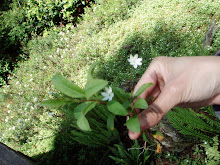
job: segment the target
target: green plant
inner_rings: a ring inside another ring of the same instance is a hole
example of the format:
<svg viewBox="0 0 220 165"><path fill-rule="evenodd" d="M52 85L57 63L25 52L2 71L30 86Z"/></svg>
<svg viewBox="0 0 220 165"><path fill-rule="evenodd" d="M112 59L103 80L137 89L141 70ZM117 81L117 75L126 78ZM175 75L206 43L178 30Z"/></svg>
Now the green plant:
<svg viewBox="0 0 220 165"><path fill-rule="evenodd" d="M109 156L110 158L114 160L116 164L131 165L137 165L154 164L154 161L152 152L147 149L149 148L141 147L139 145L137 140L135 140L134 143L131 148L127 149L126 149L124 145L120 143L121 144L115 144L114 147L110 147L111 151L113 152L114 156Z"/></svg>
<svg viewBox="0 0 220 165"><path fill-rule="evenodd" d="M60 107L73 102L78 103L74 110L75 111L70 111L76 120L77 121L77 125L81 130L86 131L91 131L90 125L86 117L85 117L87 113L93 109L96 105L101 104L106 106L110 113L107 120L108 120L107 124L109 129L114 130L114 119L116 115L123 116L127 116L128 113L130 117L126 122L126 126L131 130L138 133L140 132L140 127L137 115L135 108L146 109L148 105L145 99L141 98L136 99L140 94L144 92L146 89L152 85L152 83L147 83L141 86L135 94L125 92L121 89L117 87L113 87L113 90L111 87L107 88L106 87L108 83L107 81L100 79L94 78L92 74L96 64L94 64L90 67L87 78L87 82L84 89L81 88L67 79L60 75L55 75L52 80L53 85L62 93L66 96L58 98L57 99L47 100L41 103L41 105L51 108L55 108ZM131 54L129 61L136 69L137 65L141 65L142 58L138 58L138 54L133 57ZM99 95L99 91L105 88L106 92L102 92L101 95L105 97L103 98ZM132 105L133 101L137 99L137 100L133 106ZM104 102L108 100L110 102Z"/></svg>
<svg viewBox="0 0 220 165"><path fill-rule="evenodd" d="M123 5L117 0L100 0L98 4L84 10L86 11L81 22L75 27L70 26L62 27L54 27L44 32L42 36L38 35L28 42L29 59L25 57L26 61L20 61L15 69L9 76L9 85L5 85L0 88L0 92L6 94L10 95L10 100L0 107L1 118L0 119L0 133L1 141L14 149L32 157L38 155L46 153L52 154L48 151L53 150L54 138L61 129L60 124L66 122L63 112L54 108L45 108L38 106L35 109L34 105L46 98L53 99L60 97L60 93L56 91L51 83L52 77L58 72L82 88L86 82L86 75L92 62L100 62L95 71L95 75L100 78L108 80L111 86L119 86L124 89L129 86L130 72L128 60L129 55L138 53L144 60L142 66L133 71L132 78L135 78L132 84L135 85L139 78L144 72L154 57L159 55L170 56L210 55L219 48L219 31L212 42L216 45L204 52L200 50L200 46L210 23L220 15L216 12L213 16L205 13L205 9L200 15L197 11L205 4L209 4L214 11L219 11L218 0L210 1L204 0L191 2L191 0L182 1L176 0L149 1L147 0L139 1L135 0L129 1L123 1ZM27 143L20 143L11 139L16 138L17 126L19 118L27 124L30 123L27 119L31 118L31 125L26 128ZM126 129L118 129L117 121L115 119L115 128L119 133L124 135L124 139L123 144L129 149L128 140ZM60 154L59 159L60 163L65 157L59 151L60 147L56 147L54 151ZM151 55L151 43L156 53L156 56ZM88 150L88 155L83 157L88 159L92 151ZM32 103L34 97L38 98L38 102ZM54 134L53 138L43 139L43 137L49 137ZM55 163L57 159L51 159L51 162ZM32 105L26 106L29 101ZM88 117L93 111L85 116ZM124 122L126 117L122 117ZM85 148L83 153L87 153ZM13 12L18 11L19 7ZM8 128L13 128L15 126L15 130ZM107 4L111 1L111 5Z"/></svg>
<svg viewBox="0 0 220 165"><path fill-rule="evenodd" d="M211 142L204 142L201 146L205 148L205 154L207 155L206 162L204 162L208 164L206 165L215 165L220 163L220 154L218 150L219 144L219 137L217 134L214 138L213 136L213 141Z"/></svg>
<svg viewBox="0 0 220 165"><path fill-rule="evenodd" d="M219 122L217 122L211 118L201 114L197 114L194 110L189 109L185 109L177 107L172 111L169 111L167 115L167 117L170 123L174 128L178 130L178 132L186 136L187 137L196 137L200 139L204 139L211 140L214 135L219 133L220 131L219 126L220 128ZM204 120L201 118L200 118L202 115L205 120Z"/></svg>

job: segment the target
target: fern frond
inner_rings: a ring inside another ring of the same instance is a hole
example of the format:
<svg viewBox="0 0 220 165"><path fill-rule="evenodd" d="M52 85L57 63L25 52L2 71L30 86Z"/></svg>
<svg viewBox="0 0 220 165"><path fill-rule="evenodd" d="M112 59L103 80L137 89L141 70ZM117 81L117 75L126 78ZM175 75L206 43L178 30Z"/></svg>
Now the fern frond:
<svg viewBox="0 0 220 165"><path fill-rule="evenodd" d="M180 133L187 136L197 137L201 139L211 140L212 138L212 137L205 135L208 133L214 134L219 133L219 130L214 127L208 123L207 123L197 115L197 113L190 109L185 109L177 107L172 111L170 111L167 115L167 117L171 125ZM209 120L211 120L210 118Z"/></svg>

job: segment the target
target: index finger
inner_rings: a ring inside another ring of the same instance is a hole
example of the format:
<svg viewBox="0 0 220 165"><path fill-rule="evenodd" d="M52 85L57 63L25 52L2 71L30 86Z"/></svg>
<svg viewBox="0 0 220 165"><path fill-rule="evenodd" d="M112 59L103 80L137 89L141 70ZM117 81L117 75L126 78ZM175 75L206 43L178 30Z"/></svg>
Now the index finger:
<svg viewBox="0 0 220 165"><path fill-rule="evenodd" d="M147 98L156 86L157 82L157 75L154 69L152 68L154 67L149 66L147 70L145 72L141 78L138 82L136 86L135 85L134 93L134 95L137 91L143 84L148 83L153 83L153 85L146 89L139 97L142 98Z"/></svg>

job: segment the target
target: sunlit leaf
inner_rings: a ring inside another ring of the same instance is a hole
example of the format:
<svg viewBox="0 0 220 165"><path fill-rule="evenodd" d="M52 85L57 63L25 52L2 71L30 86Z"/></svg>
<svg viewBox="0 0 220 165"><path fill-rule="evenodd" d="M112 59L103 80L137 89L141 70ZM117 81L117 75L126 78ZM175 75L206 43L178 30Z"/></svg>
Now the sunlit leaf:
<svg viewBox="0 0 220 165"><path fill-rule="evenodd" d="M134 96L136 97L140 95L148 88L154 84L152 83L145 83L147 84L143 84L137 91Z"/></svg>
<svg viewBox="0 0 220 165"><path fill-rule="evenodd" d="M68 103L70 103L70 100L68 100L63 98L60 98L56 99L46 100L40 103L40 105L45 107L52 108L57 108L63 106Z"/></svg>
<svg viewBox="0 0 220 165"><path fill-rule="evenodd" d="M162 141L164 137L162 133L159 131L155 131L157 132L153 133L153 137L159 141Z"/></svg>
<svg viewBox="0 0 220 165"><path fill-rule="evenodd" d="M136 133L140 133L140 126L139 122L138 117L136 114L135 116L128 118L130 119L126 121L126 125L128 129Z"/></svg>
<svg viewBox="0 0 220 165"><path fill-rule="evenodd" d="M90 67L88 72L87 79L88 80L93 79L92 75L95 67L98 63L93 63Z"/></svg>
<svg viewBox="0 0 220 165"><path fill-rule="evenodd" d="M99 79L89 79L87 82L86 86L85 87L86 98L88 99L95 94L105 87L108 83L107 81Z"/></svg>
<svg viewBox="0 0 220 165"><path fill-rule="evenodd" d="M91 131L91 129L88 121L84 115L83 115L77 120L77 124L80 129L84 131Z"/></svg>
<svg viewBox="0 0 220 165"><path fill-rule="evenodd" d="M126 110L119 102L115 101L110 101L109 103L108 101L107 107L109 111L116 115L125 116L127 115L127 111Z"/></svg>
<svg viewBox="0 0 220 165"><path fill-rule="evenodd" d="M145 99L141 98L139 98L135 103L133 107L136 108L142 109L146 109L148 106L147 101L146 103Z"/></svg>
<svg viewBox="0 0 220 165"><path fill-rule="evenodd" d="M52 78L52 82L53 84L57 89L58 90L64 94L70 97L77 98L81 98L85 97L85 93L84 93L83 89L82 89L78 86L72 82L60 75L56 75Z"/></svg>

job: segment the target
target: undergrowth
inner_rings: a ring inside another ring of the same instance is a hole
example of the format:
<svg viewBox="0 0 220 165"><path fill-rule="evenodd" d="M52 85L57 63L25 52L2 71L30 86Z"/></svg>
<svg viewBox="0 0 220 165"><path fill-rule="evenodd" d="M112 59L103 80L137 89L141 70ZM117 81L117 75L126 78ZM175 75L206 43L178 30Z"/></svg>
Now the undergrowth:
<svg viewBox="0 0 220 165"><path fill-rule="evenodd" d="M95 158L96 148L82 146L75 142L76 138L72 141L70 137L72 128L67 128L71 122L66 119L65 112L61 110L53 109L46 109L39 106L39 103L45 98L56 98L60 96L51 84L51 77L57 73L61 74L81 87L85 86L86 74L90 65L98 60L100 64L95 72L96 76L108 80L110 84L117 86L121 85L126 86L130 79L130 75L129 64L127 60L130 54L137 54L144 59L142 66L133 73L132 77L136 83L148 66L152 59L160 55L173 57L205 55L203 56L211 55L220 48L219 30L216 34L212 45L205 50L202 49L202 43L210 23L215 20L219 26L219 5L217 0L211 1L204 0L197 2L178 0L172 1L168 0L156 1L149 1L119 0L103 1L85 9L85 13L82 20L79 22L78 27L69 26L63 27L52 27L51 30L45 30L42 36L34 36L24 49L29 52L29 59L24 53L20 56L27 61L20 62L8 78L9 84L0 88L0 93L4 94L4 100L7 102L2 102L0 110L1 115L0 122L0 141L13 148L29 156L42 161L48 158L48 162L52 162L57 157L69 160L70 156L63 156L71 151L82 157L80 158L73 157L73 161L77 159L83 161L84 158L89 156L86 150L91 152ZM59 140L65 143L64 148L60 148L58 144ZM124 143L131 146L132 142L127 138ZM127 132L122 132L119 128L119 133L127 137ZM75 149L74 152L69 149L68 145ZM202 116L198 116L206 121L209 121ZM207 152L207 160L211 159ZM114 156L114 154L107 153L105 154ZM152 47L155 52L151 53ZM209 149L206 145L205 150ZM81 152L77 154L76 150ZM68 130L67 133L63 130Z"/></svg>

